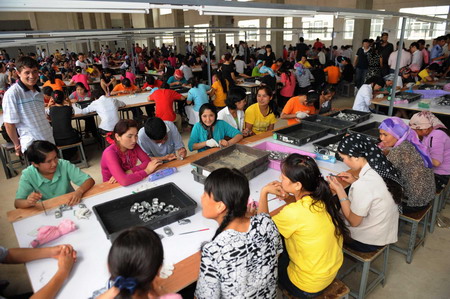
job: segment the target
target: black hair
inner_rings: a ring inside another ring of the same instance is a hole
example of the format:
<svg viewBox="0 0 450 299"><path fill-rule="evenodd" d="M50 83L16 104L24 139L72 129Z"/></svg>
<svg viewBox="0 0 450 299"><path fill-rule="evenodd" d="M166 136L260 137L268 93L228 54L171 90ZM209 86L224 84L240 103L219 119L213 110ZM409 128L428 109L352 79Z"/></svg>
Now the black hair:
<svg viewBox="0 0 450 299"><path fill-rule="evenodd" d="M227 94L227 99L226 97L225 103L228 108L233 110L237 109L236 103L246 99L246 89L242 87L236 86L232 87L231 87Z"/></svg>
<svg viewBox="0 0 450 299"><path fill-rule="evenodd" d="M411 43L410 47L414 47L418 49L419 49L419 43L418 42L415 42Z"/></svg>
<svg viewBox="0 0 450 299"><path fill-rule="evenodd" d="M64 92L63 92L59 90L54 90L51 95L56 104L63 104L64 100L65 100L65 96Z"/></svg>
<svg viewBox="0 0 450 299"><path fill-rule="evenodd" d="M197 78L194 76L192 77L188 80L188 84L192 86L192 88L194 88L198 87L199 83Z"/></svg>
<svg viewBox="0 0 450 299"><path fill-rule="evenodd" d="M79 87L83 88L86 93L87 91L87 90L85 86L82 82L77 82L75 85L75 89Z"/></svg>
<svg viewBox="0 0 450 299"><path fill-rule="evenodd" d="M416 42L420 45L425 45L425 40L421 39L420 39Z"/></svg>
<svg viewBox="0 0 450 299"><path fill-rule="evenodd" d="M361 42L363 43L368 42L366 43L370 43L370 40L369 39L365 39Z"/></svg>
<svg viewBox="0 0 450 299"><path fill-rule="evenodd" d="M232 55L230 53L226 53L224 56L224 58L227 62L228 61L232 59Z"/></svg>
<svg viewBox="0 0 450 299"><path fill-rule="evenodd" d="M154 85L155 83L155 79L154 77L150 75L151 76L146 76L146 83L148 83L150 85Z"/></svg>
<svg viewBox="0 0 450 299"><path fill-rule="evenodd" d="M428 67L427 66L428 70L437 72L438 70L439 72L440 66L436 63L431 63Z"/></svg>
<svg viewBox="0 0 450 299"><path fill-rule="evenodd" d="M82 73L82 68L80 66L76 66L75 68L75 72L78 73Z"/></svg>
<svg viewBox="0 0 450 299"><path fill-rule="evenodd" d="M150 139L155 140L162 140L167 134L167 130L166 125L162 119L157 117L150 117L146 122L145 121L144 130L146 134Z"/></svg>
<svg viewBox="0 0 450 299"><path fill-rule="evenodd" d="M199 120L202 125L203 123L202 119L201 117L205 110L211 110L215 116L215 120L212 126L217 122L217 109L213 104L209 103L206 103L202 105L199 110Z"/></svg>
<svg viewBox="0 0 450 299"><path fill-rule="evenodd" d="M39 63L34 59L28 56L23 56L18 59L16 64L16 68L18 72L21 72L24 67L32 68L36 68L39 69Z"/></svg>
<svg viewBox="0 0 450 299"><path fill-rule="evenodd" d="M284 62L282 66L281 66L279 71L282 73L284 73L290 80L290 76L292 75L292 72L290 70L290 64L291 66L290 62L286 61L287 62Z"/></svg>
<svg viewBox="0 0 450 299"><path fill-rule="evenodd" d="M283 63L284 62L283 58L280 58L275 61L277 62L282 62Z"/></svg>
<svg viewBox="0 0 450 299"><path fill-rule="evenodd" d="M164 255L162 243L158 235L153 231L148 228L141 226L136 226L125 230L114 240L108 255L108 267L111 275L110 279L115 280L118 276L135 279L137 284L134 292L147 293L151 290L151 284L157 275L159 270L162 265ZM132 295L128 289L120 289L120 293L116 298L132 298Z"/></svg>
<svg viewBox="0 0 450 299"><path fill-rule="evenodd" d="M51 71L50 69L48 76L48 80L52 83L50 84L55 84L56 74L56 73L53 69Z"/></svg>
<svg viewBox="0 0 450 299"><path fill-rule="evenodd" d="M42 90L43 94L47 96L51 96L51 95L53 91L52 87L48 86L46 86L42 88Z"/></svg>
<svg viewBox="0 0 450 299"><path fill-rule="evenodd" d="M164 80L160 87L162 89L170 89L170 85L167 83L167 79L165 82Z"/></svg>
<svg viewBox="0 0 450 299"><path fill-rule="evenodd" d="M272 89L268 86L266 85L261 85L257 90L256 95L260 90L264 90L270 97L273 97L273 93ZM272 98L269 102L269 110L268 114L273 113L274 109L274 102Z"/></svg>
<svg viewBox="0 0 450 299"><path fill-rule="evenodd" d="M345 238L350 234L348 229L339 211L340 209L338 200L334 200L329 185L322 176L316 163L312 157L296 154L290 154L282 163L281 169L283 174L293 183L300 182L303 190L309 192L312 199L312 203L309 209L320 209L319 203L323 204L335 227L335 236L337 237L341 236Z"/></svg>
<svg viewBox="0 0 450 299"><path fill-rule="evenodd" d="M314 90L311 90L306 93L306 102L309 106L310 105L312 104L315 108L316 109L320 109L320 95L318 92Z"/></svg>
<svg viewBox="0 0 450 299"><path fill-rule="evenodd" d="M120 136L121 136L127 132L130 128L134 128L138 129L138 125L136 121L131 119L121 119L115 126L113 130L113 136L115 139L115 134L117 134Z"/></svg>
<svg viewBox="0 0 450 299"><path fill-rule="evenodd" d="M46 157L48 153L50 153L54 151L57 153L57 149L56 145L48 141L44 140L36 140L28 147L25 153L27 160L31 163L39 164L45 162Z"/></svg>
<svg viewBox="0 0 450 299"><path fill-rule="evenodd" d="M237 218L244 217L247 210L247 204L250 193L249 183L247 177L237 169L221 168L214 171L205 179L204 190L209 196L213 196L214 201L223 203L227 207L226 214L215 233L213 240L230 224L230 222Z"/></svg>
<svg viewBox="0 0 450 299"><path fill-rule="evenodd" d="M217 77L220 82L224 93L226 94L228 91L228 87L227 82L230 83L223 75L222 71L217 71L216 74Z"/></svg>
<svg viewBox="0 0 450 299"><path fill-rule="evenodd" d="M303 43L304 42L304 38L302 36L301 38L300 36L299 41Z"/></svg>
<svg viewBox="0 0 450 299"><path fill-rule="evenodd" d="M369 78L365 81L365 84L371 84L373 83L382 87L386 86L385 85L385 83L384 79L378 76L374 76Z"/></svg>
<svg viewBox="0 0 450 299"><path fill-rule="evenodd" d="M91 91L91 99L95 99L94 100L98 99L103 95L105 94L103 90L103 89L99 88L101 89L95 89Z"/></svg>
<svg viewBox="0 0 450 299"><path fill-rule="evenodd" d="M130 79L126 78L122 79L122 85L126 87L131 87L131 83Z"/></svg>
<svg viewBox="0 0 450 299"><path fill-rule="evenodd" d="M120 72L123 77L127 76L126 75L127 70L125 69L121 69Z"/></svg>
<svg viewBox="0 0 450 299"><path fill-rule="evenodd" d="M325 84L321 86L320 90L320 94L325 95L327 95L331 93L336 93L336 88L331 84Z"/></svg>

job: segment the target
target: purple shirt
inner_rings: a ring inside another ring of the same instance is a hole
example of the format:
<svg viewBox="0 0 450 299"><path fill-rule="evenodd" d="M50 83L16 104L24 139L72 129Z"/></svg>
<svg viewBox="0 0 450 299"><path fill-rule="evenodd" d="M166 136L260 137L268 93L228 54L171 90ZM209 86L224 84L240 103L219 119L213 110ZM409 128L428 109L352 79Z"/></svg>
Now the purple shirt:
<svg viewBox="0 0 450 299"><path fill-rule="evenodd" d="M431 158L441 162L441 165L437 167L433 167L434 173L444 175L450 175L450 137L443 131L438 129L434 129L428 136L425 136L422 142L429 148Z"/></svg>
<svg viewBox="0 0 450 299"><path fill-rule="evenodd" d="M103 151L101 162L101 166L103 181L104 182L108 181L113 176L121 186L127 186L143 180L147 175L145 169L150 161L148 156L137 143L132 150L128 150L124 153L122 153L116 144L112 144ZM125 172L131 170L131 175ZM137 165L138 159L142 164Z"/></svg>

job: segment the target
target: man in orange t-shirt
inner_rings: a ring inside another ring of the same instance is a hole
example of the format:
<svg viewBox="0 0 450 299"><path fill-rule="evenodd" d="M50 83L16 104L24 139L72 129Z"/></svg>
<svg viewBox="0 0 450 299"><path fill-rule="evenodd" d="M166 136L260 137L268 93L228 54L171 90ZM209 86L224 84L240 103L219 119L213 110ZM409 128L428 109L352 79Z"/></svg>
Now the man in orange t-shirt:
<svg viewBox="0 0 450 299"><path fill-rule="evenodd" d="M111 95L116 95L133 94L139 91L139 88L133 84L131 82L128 78L124 78L121 83L116 85L111 93Z"/></svg>
<svg viewBox="0 0 450 299"><path fill-rule="evenodd" d="M315 91L311 91L304 95L296 96L291 98L286 104L282 111L280 118L283 119L287 119L288 125L299 124L301 119L305 118L311 115L317 114L319 110L320 99L320 95Z"/></svg>
<svg viewBox="0 0 450 299"><path fill-rule="evenodd" d="M323 70L328 76L327 82L330 84L336 84L339 82L340 74L340 69L331 62L329 66L328 66Z"/></svg>

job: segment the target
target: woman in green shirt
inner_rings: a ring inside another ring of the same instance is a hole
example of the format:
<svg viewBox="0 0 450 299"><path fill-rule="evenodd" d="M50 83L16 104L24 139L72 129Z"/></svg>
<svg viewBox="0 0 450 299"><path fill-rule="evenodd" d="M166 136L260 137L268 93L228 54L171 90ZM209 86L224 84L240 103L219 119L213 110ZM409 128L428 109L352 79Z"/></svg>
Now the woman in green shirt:
<svg viewBox="0 0 450 299"><path fill-rule="evenodd" d="M18 189L16 193L15 208L25 208L34 207L38 202L72 192L68 202L69 205L74 205L79 203L84 193L90 189L95 183L92 178L67 160L59 159L57 155L57 146L47 141L39 140L33 142L28 148L26 152L27 159L32 164L24 170L20 179ZM71 182L79 186L75 191L73 188Z"/></svg>
<svg viewBox="0 0 450 299"><path fill-rule="evenodd" d="M259 69L260 71L260 69L263 65L263 60L259 60L256 62L256 66L255 66L252 71L252 75L250 76L255 77L259 77L264 76L260 73Z"/></svg>

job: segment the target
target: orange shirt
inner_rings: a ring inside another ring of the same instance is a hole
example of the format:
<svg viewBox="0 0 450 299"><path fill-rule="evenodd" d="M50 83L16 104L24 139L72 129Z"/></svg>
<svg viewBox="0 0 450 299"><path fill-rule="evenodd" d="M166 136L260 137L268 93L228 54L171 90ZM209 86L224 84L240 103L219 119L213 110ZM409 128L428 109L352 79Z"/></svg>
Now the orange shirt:
<svg viewBox="0 0 450 299"><path fill-rule="evenodd" d="M54 90L52 91L58 90L63 91L63 87L65 86L65 83L61 80L57 78L55 78L55 83L53 84L51 84L50 80L47 80L43 85L43 87L48 86L49 86Z"/></svg>
<svg viewBox="0 0 450 299"><path fill-rule="evenodd" d="M119 84L118 84L114 87L113 91L119 91L118 95L121 95L126 94L126 92L135 91L138 89L136 85L131 84L131 87L126 87L121 83ZM126 91L124 92L120 92L121 91Z"/></svg>
<svg viewBox="0 0 450 299"><path fill-rule="evenodd" d="M282 112L286 114L295 114L298 112L306 112L310 115L317 114L317 109L313 106L306 106L304 103L305 99L306 101L306 96L302 95L300 96L296 96L289 99L284 108ZM297 118L287 119L288 125L298 124L300 122Z"/></svg>
<svg viewBox="0 0 450 299"><path fill-rule="evenodd" d="M281 65L280 66L275 63L273 65L272 63L271 69L275 72L276 72L280 69Z"/></svg>
<svg viewBox="0 0 450 299"><path fill-rule="evenodd" d="M340 76L340 72L339 67L335 66L329 66L324 69L324 72L328 73L328 78L327 82L330 84L337 84L339 81Z"/></svg>

